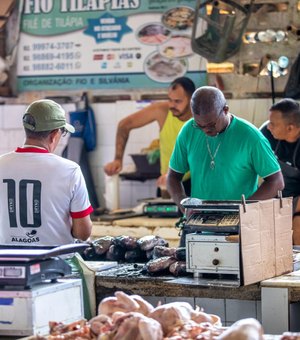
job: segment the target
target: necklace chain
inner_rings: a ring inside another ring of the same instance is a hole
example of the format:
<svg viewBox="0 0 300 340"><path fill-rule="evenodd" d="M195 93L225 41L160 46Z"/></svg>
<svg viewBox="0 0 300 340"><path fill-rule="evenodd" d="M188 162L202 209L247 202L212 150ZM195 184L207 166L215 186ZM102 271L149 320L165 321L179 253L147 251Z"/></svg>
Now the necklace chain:
<svg viewBox="0 0 300 340"><path fill-rule="evenodd" d="M213 170L215 167L215 158L218 152L220 146L222 142L222 139L217 146L215 151L213 155L208 141L208 137L206 135L206 143L209 155L211 159L210 164L210 168ZM226 132L226 131L230 124L231 120L230 117L227 124L227 125L223 133Z"/></svg>
<svg viewBox="0 0 300 340"><path fill-rule="evenodd" d="M209 155L211 159L210 164L210 168L213 170L215 167L215 158L216 156L222 141L220 141L214 153L215 154L212 154L208 140L207 136L206 139L207 148L209 153Z"/></svg>

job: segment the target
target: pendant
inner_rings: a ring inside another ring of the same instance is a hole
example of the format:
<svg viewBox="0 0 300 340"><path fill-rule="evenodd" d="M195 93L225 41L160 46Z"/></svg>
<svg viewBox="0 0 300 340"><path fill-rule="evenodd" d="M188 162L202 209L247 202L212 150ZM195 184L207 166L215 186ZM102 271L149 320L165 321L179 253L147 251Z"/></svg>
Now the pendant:
<svg viewBox="0 0 300 340"><path fill-rule="evenodd" d="M210 164L210 168L213 170L215 168L215 164L214 160L211 160Z"/></svg>

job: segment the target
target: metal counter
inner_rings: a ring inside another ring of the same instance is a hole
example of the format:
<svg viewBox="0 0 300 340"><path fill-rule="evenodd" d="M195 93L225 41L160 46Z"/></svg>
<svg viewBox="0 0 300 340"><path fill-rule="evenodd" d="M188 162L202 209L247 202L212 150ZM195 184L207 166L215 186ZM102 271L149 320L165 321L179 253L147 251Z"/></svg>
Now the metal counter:
<svg viewBox="0 0 300 340"><path fill-rule="evenodd" d="M165 302L178 299L189 301L193 301L198 303L197 298L201 298L206 301L221 302L225 306L226 299L233 301L244 300L245 304L250 303L256 308L257 301L261 300L261 292L259 284L238 287L234 286L214 286L210 285L204 286L199 285L199 279L188 276L180 278L176 278L171 275L159 276L141 275L137 272L143 265L119 265L118 267L101 272L96 272L96 295L97 305L104 298L113 295L115 291L121 290L129 294L138 294L144 297L152 297L163 302L165 296ZM205 309L212 313L217 311ZM237 320L229 320L231 323ZM222 315L224 323L225 317Z"/></svg>

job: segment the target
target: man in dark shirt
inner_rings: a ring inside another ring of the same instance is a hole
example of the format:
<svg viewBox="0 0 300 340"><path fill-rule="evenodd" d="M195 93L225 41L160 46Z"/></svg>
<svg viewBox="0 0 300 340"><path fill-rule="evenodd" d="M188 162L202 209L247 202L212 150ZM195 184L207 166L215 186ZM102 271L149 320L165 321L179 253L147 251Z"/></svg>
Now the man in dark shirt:
<svg viewBox="0 0 300 340"><path fill-rule="evenodd" d="M299 103L292 99L287 98L282 100L271 106L269 116L269 121L263 124L261 131L269 141L273 150L279 161L284 178L285 183L285 187L282 193L284 198L292 196L294 198L293 205L294 210L293 217L293 243L296 245L300 245L300 202L299 198L300 194L300 107Z"/></svg>

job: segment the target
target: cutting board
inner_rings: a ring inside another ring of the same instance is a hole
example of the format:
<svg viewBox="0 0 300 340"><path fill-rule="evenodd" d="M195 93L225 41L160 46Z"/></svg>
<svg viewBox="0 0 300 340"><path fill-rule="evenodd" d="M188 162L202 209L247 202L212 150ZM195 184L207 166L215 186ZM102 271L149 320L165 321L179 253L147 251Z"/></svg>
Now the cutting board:
<svg viewBox="0 0 300 340"><path fill-rule="evenodd" d="M139 216L141 217L137 217L113 221L113 225L123 226L134 227L138 227L142 226L149 227L167 227L174 228L175 224L178 220L178 218L152 218L145 216Z"/></svg>
<svg viewBox="0 0 300 340"><path fill-rule="evenodd" d="M126 235L134 237L139 238L149 235L156 235L165 238L169 243L169 247L177 247L179 243L179 232L177 228L175 228L175 223L179 220L176 218L150 218L146 216L117 220L109 223L111 225L107 225L108 222L99 222L93 221L92 235L91 235L93 239L109 235L114 237L122 235Z"/></svg>
<svg viewBox="0 0 300 340"><path fill-rule="evenodd" d="M89 269L93 270L94 272L98 272L116 267L118 266L118 262L116 261L85 261L85 263Z"/></svg>

